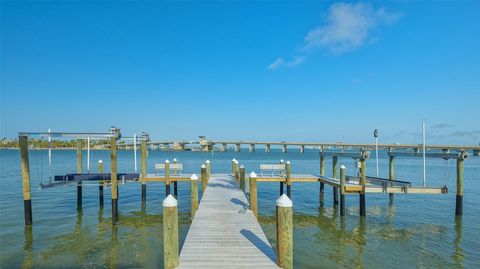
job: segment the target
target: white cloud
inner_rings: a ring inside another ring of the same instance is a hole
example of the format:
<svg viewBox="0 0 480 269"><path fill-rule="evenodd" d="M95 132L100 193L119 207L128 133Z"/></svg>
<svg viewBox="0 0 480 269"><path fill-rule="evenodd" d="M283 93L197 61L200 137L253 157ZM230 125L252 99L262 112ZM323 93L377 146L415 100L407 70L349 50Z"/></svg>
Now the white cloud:
<svg viewBox="0 0 480 269"><path fill-rule="evenodd" d="M308 50L319 47L327 49L336 54L341 54L355 49L375 39L371 37L371 31L376 28L382 25L392 24L398 20L403 15L400 13L395 13L387 12L384 7L377 9L373 8L371 4L365 3L344 3L343 2L333 4L329 7L325 22L309 32L304 39L304 49Z"/></svg>
<svg viewBox="0 0 480 269"><path fill-rule="evenodd" d="M294 67L304 62L305 61L305 57L301 56L295 56L292 60L287 62L282 58L278 58L273 62L269 65L268 65L267 69L272 70L274 70L282 67L291 68L289 67Z"/></svg>

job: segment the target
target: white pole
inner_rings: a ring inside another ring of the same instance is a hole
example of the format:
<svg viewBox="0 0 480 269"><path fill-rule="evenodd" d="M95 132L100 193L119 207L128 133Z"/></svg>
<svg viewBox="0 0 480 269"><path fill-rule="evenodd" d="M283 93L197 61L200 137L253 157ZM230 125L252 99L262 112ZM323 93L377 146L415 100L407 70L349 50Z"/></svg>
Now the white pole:
<svg viewBox="0 0 480 269"><path fill-rule="evenodd" d="M52 154L51 156L51 138L49 135L48 139L49 145L48 153L48 157L49 167L51 167L52 163L51 158ZM51 131L51 129L48 129L48 133L52 132Z"/></svg>
<svg viewBox="0 0 480 269"><path fill-rule="evenodd" d="M90 171L90 137L87 137L87 173L91 172Z"/></svg>
<svg viewBox="0 0 480 269"><path fill-rule="evenodd" d="M423 185L425 188L426 184L426 152L425 131L425 121L423 121L422 124L422 140L423 146Z"/></svg>
<svg viewBox="0 0 480 269"><path fill-rule="evenodd" d="M376 177L379 177L379 163L378 148L378 137L375 137L375 141L376 157Z"/></svg>
<svg viewBox="0 0 480 269"><path fill-rule="evenodd" d="M137 146L136 142L137 143L136 135L134 132L133 136L134 152L134 168L136 174L137 172Z"/></svg>

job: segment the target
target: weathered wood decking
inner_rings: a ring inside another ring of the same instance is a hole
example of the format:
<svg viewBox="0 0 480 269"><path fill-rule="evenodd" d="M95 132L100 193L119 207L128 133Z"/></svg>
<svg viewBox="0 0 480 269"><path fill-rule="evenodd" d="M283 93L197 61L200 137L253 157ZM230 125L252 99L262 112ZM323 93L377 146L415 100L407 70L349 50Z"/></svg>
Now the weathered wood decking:
<svg viewBox="0 0 480 269"><path fill-rule="evenodd" d="M275 262L275 254L256 218L248 208L248 202L236 181L231 175L211 175L203 196L180 253L180 262L178 268L279 268Z"/></svg>

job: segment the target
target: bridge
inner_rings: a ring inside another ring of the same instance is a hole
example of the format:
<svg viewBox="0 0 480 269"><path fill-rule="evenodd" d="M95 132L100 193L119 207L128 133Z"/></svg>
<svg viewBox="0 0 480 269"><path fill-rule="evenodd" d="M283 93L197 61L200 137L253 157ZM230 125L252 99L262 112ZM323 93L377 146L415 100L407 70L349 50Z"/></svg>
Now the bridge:
<svg viewBox="0 0 480 269"><path fill-rule="evenodd" d="M249 152L255 152L258 146L262 146L266 152L270 152L273 146L280 147L283 153L286 153L289 147L293 147L300 150L303 154L306 148L314 148L322 151L331 149L342 150L357 150L362 149L367 150L371 150L375 149L376 145L372 143L350 143L338 142L334 143L322 142L292 141L265 141L243 140L207 140L204 136L200 136L198 141L177 140L155 141L148 142L148 145L151 150L182 150L205 151L227 151L231 145L234 151L238 152L242 150L242 146L248 146ZM472 155L476 156L480 156L480 146L468 145L425 145L426 150L441 150L445 153L452 151L471 151ZM423 144L401 144L396 143L392 144L377 144L379 150L412 150L418 153L423 148ZM118 146L123 149L133 149L132 143Z"/></svg>

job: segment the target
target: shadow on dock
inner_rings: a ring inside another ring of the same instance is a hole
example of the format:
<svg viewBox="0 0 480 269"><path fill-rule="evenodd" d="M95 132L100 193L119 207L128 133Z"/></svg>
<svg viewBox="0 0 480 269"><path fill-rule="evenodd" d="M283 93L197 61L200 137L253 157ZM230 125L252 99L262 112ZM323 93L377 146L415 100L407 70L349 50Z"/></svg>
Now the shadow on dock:
<svg viewBox="0 0 480 269"><path fill-rule="evenodd" d="M276 262L275 260L274 253L271 247L262 240L256 235L252 232L249 230L243 229L239 232L246 238L258 249L267 257L274 262Z"/></svg>

